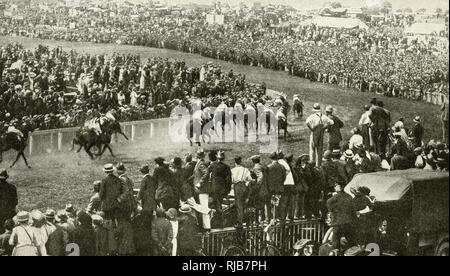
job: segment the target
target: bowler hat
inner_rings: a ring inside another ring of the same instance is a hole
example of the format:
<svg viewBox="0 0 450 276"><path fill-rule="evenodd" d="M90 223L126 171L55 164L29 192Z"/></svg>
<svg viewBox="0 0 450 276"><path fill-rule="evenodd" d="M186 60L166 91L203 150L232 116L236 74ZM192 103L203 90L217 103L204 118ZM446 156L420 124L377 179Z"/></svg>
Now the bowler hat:
<svg viewBox="0 0 450 276"><path fill-rule="evenodd" d="M7 170L3 168L3 169L0 170L0 179L3 180L7 180L5 179L9 178L9 176Z"/></svg>
<svg viewBox="0 0 450 276"><path fill-rule="evenodd" d="M344 153L344 157L350 159L354 157L354 154L352 150L346 150Z"/></svg>
<svg viewBox="0 0 450 276"><path fill-rule="evenodd" d="M118 163L116 167L117 172L119 173L123 173L127 170L126 169L123 163Z"/></svg>
<svg viewBox="0 0 450 276"><path fill-rule="evenodd" d="M332 152L332 156L335 157L340 157L341 155L341 151L338 149L334 149Z"/></svg>
<svg viewBox="0 0 450 276"><path fill-rule="evenodd" d="M254 162L260 162L261 158L259 155L255 155L251 157L250 160Z"/></svg>
<svg viewBox="0 0 450 276"><path fill-rule="evenodd" d="M147 174L151 171L150 170L148 165L144 165L140 170L141 173L143 174Z"/></svg>
<svg viewBox="0 0 450 276"><path fill-rule="evenodd" d="M155 160L155 163L159 165L162 165L164 163L165 159L161 157L157 157Z"/></svg>

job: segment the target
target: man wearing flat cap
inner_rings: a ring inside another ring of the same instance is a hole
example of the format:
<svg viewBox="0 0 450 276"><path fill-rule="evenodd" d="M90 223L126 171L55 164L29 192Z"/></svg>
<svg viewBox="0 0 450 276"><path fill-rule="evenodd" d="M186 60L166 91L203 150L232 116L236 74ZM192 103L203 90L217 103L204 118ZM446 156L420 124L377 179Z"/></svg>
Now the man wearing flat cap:
<svg viewBox="0 0 450 276"><path fill-rule="evenodd" d="M1 169L0 172L0 233L3 233L4 229L3 230L4 223L7 219L11 219L15 216L16 212L16 208L18 201L17 190L15 186L7 182L7 180L9 177L8 173L6 169Z"/></svg>

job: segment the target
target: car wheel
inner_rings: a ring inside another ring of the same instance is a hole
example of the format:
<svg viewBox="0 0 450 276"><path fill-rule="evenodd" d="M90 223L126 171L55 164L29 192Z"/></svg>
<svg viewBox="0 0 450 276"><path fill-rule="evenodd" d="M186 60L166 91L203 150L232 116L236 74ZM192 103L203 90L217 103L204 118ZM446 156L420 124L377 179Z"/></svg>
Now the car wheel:
<svg viewBox="0 0 450 276"><path fill-rule="evenodd" d="M239 247L235 246L229 246L223 250L222 256L246 256L245 251Z"/></svg>
<svg viewBox="0 0 450 276"><path fill-rule="evenodd" d="M438 248L436 252L436 256L449 256L449 242L443 242Z"/></svg>

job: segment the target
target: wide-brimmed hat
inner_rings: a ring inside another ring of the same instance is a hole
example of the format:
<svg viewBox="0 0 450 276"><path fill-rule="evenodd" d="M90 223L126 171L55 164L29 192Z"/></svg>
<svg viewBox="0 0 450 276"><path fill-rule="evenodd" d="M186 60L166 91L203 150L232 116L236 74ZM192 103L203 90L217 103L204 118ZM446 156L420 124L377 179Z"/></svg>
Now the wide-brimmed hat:
<svg viewBox="0 0 450 276"><path fill-rule="evenodd" d="M313 106L313 111L321 111L321 107L319 103L315 103Z"/></svg>
<svg viewBox="0 0 450 276"><path fill-rule="evenodd" d="M110 173L114 172L114 165L112 164L105 164L103 170L105 173Z"/></svg>
<svg viewBox="0 0 450 276"><path fill-rule="evenodd" d="M338 149L334 149L332 152L332 157L340 157L342 154L340 150Z"/></svg>
<svg viewBox="0 0 450 276"><path fill-rule="evenodd" d="M0 170L0 180L5 180L9 178L9 175L6 169L5 170L4 168Z"/></svg>
<svg viewBox="0 0 450 276"><path fill-rule="evenodd" d="M421 117L420 116L416 116L413 120L413 122L418 123L422 122L421 121Z"/></svg>
<svg viewBox="0 0 450 276"><path fill-rule="evenodd" d="M354 156L354 154L352 150L346 150L344 153L344 157L350 159L352 159Z"/></svg>
<svg viewBox="0 0 450 276"><path fill-rule="evenodd" d="M191 207L189 205L183 204L185 205L182 205L178 211L181 213L187 214L185 213L191 213L192 211Z"/></svg>
<svg viewBox="0 0 450 276"><path fill-rule="evenodd" d="M123 163L118 163L116 167L117 174L118 173L122 173L126 172L126 169Z"/></svg>
<svg viewBox="0 0 450 276"><path fill-rule="evenodd" d="M16 216L17 220L19 223L24 222L28 222L30 218L30 214L26 211L20 211Z"/></svg>

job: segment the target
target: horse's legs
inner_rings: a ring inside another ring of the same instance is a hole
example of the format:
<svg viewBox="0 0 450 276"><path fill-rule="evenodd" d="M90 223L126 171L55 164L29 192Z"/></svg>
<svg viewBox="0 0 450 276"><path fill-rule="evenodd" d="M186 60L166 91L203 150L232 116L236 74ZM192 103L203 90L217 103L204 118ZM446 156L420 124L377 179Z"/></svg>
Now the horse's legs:
<svg viewBox="0 0 450 276"><path fill-rule="evenodd" d="M107 148L109 151L111 155L111 156L115 158L115 156L109 144L105 144L104 148Z"/></svg>
<svg viewBox="0 0 450 276"><path fill-rule="evenodd" d="M123 133L122 129L121 131L117 133L121 134L126 140L130 140L129 139L125 133Z"/></svg>
<svg viewBox="0 0 450 276"><path fill-rule="evenodd" d="M18 152L18 153L15 160L10 167L11 168L13 168L15 164L16 164L19 159L21 155L21 152Z"/></svg>
<svg viewBox="0 0 450 276"><path fill-rule="evenodd" d="M93 158L94 160L94 157L90 150L91 149L93 145L90 145L84 148L86 152L92 160Z"/></svg>
<svg viewBox="0 0 450 276"><path fill-rule="evenodd" d="M24 152L22 151L21 150L20 154L22 157L27 167L31 169L31 165L30 167L25 156Z"/></svg>

